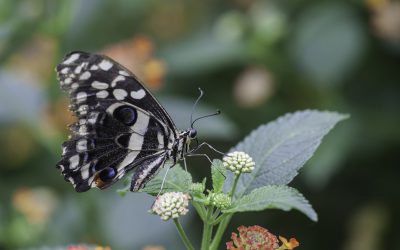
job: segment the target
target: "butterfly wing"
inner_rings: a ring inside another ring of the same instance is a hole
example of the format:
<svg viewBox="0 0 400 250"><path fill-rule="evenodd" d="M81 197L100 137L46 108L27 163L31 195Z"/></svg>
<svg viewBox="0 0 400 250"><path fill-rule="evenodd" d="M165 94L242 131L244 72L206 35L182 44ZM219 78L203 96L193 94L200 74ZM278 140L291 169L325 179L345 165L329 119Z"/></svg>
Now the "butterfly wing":
<svg viewBox="0 0 400 250"><path fill-rule="evenodd" d="M166 150L170 149L177 137L177 131L174 124L168 114L152 95L138 80L134 75L121 65L109 58L104 56L82 52L72 52L65 57L62 63L57 66L57 73L62 89L69 93L71 102L70 109L79 120L70 126L72 133L68 141L64 141L62 159L57 165L61 170L66 180L72 183L77 192L86 191L92 187L106 188L122 177L133 168L138 167L138 172L133 178L132 186L142 187L146 182L164 163L167 158Z"/></svg>

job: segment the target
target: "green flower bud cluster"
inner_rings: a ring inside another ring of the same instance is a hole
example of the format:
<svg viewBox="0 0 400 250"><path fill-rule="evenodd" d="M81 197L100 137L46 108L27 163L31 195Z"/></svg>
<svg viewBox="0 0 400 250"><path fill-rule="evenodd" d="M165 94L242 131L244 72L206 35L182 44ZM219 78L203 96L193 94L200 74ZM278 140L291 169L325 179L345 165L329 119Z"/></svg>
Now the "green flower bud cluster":
<svg viewBox="0 0 400 250"><path fill-rule="evenodd" d="M254 170L255 163L251 157L247 154L243 152L240 152L237 151L229 153L224 157L223 158L223 164L224 166L227 170L231 171L237 175L239 175L242 173L249 173Z"/></svg>
<svg viewBox="0 0 400 250"><path fill-rule="evenodd" d="M189 210L188 209L189 201L191 198L189 194L180 192L169 192L164 194L157 197L154 203L151 208L151 212L160 216L162 220L166 221L171 218L175 218L174 219L186 214Z"/></svg>
<svg viewBox="0 0 400 250"><path fill-rule="evenodd" d="M208 197L209 201L209 205L210 204L222 210L225 209L229 208L231 204L231 197L228 195L224 193L210 193Z"/></svg>

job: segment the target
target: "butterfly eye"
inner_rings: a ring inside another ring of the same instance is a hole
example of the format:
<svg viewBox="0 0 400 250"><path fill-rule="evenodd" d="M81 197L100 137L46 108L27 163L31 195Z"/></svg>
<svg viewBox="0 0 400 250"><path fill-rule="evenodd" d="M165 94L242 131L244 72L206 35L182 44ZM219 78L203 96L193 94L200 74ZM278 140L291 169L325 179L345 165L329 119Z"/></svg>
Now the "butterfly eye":
<svg viewBox="0 0 400 250"><path fill-rule="evenodd" d="M116 119L122 123L128 126L131 126L136 122L137 118L137 112L133 107L127 106L121 106L117 108L116 108L113 114Z"/></svg>
<svg viewBox="0 0 400 250"><path fill-rule="evenodd" d="M197 130L193 128L191 128L189 132L189 137L192 139L196 138L197 132Z"/></svg>
<svg viewBox="0 0 400 250"><path fill-rule="evenodd" d="M98 177L99 177L102 182L107 182L114 178L115 177L117 173L115 169L110 167L108 167L104 169L100 172Z"/></svg>

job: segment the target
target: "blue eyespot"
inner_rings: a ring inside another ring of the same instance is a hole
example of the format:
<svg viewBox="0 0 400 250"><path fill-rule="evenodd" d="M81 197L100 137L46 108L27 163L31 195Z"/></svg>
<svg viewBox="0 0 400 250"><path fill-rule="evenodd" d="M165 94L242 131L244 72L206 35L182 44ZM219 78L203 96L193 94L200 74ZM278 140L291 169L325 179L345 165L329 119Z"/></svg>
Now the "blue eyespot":
<svg viewBox="0 0 400 250"><path fill-rule="evenodd" d="M104 169L99 173L99 177L101 181L106 182L110 181L111 180L115 177L117 173L115 169L111 167L108 167Z"/></svg>
<svg viewBox="0 0 400 250"><path fill-rule="evenodd" d="M113 115L115 119L128 126L132 126L136 122L137 118L137 112L133 107L127 106L124 105L119 107L114 110Z"/></svg>

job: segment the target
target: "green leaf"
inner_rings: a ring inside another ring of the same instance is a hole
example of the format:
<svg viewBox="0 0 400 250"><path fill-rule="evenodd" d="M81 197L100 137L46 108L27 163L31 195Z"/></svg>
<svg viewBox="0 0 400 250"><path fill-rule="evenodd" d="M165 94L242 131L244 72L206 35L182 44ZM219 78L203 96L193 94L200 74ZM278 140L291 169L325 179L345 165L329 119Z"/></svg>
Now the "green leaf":
<svg viewBox="0 0 400 250"><path fill-rule="evenodd" d="M234 148L230 151L243 151L247 153L252 157L256 164L254 171L248 174L244 174L240 176L234 197L239 198L257 188L269 185L287 185L298 174L298 170L302 167L313 154L320 144L323 137L341 120L348 118L348 116L334 112L323 112L312 110L306 110L293 113L287 114L270 123L261 126L255 130ZM229 172L223 189L227 192L232 187L234 179L234 175Z"/></svg>
<svg viewBox="0 0 400 250"><path fill-rule="evenodd" d="M249 194L242 197L234 202L233 203L230 209L223 211L229 213L251 211L259 211L267 209L280 209L286 211L293 209L298 210L308 216L311 220L316 221L318 220L316 213L309 203L300 192L293 188L286 186L265 186L254 190Z"/></svg>
<svg viewBox="0 0 400 250"><path fill-rule="evenodd" d="M212 180L213 187L214 193L217 193L222 192L224 183L226 178L226 170L221 160L220 160L217 159L213 160L211 168Z"/></svg>
<svg viewBox="0 0 400 250"><path fill-rule="evenodd" d="M166 177L165 175L168 168L167 166L162 169L157 176L148 182L145 187L139 190L139 192L143 192L152 195L156 195L160 192L162 183L165 176L165 178L162 190L162 193L171 192L189 192L192 182L192 177L189 172L186 172L180 165L176 165L169 170Z"/></svg>

